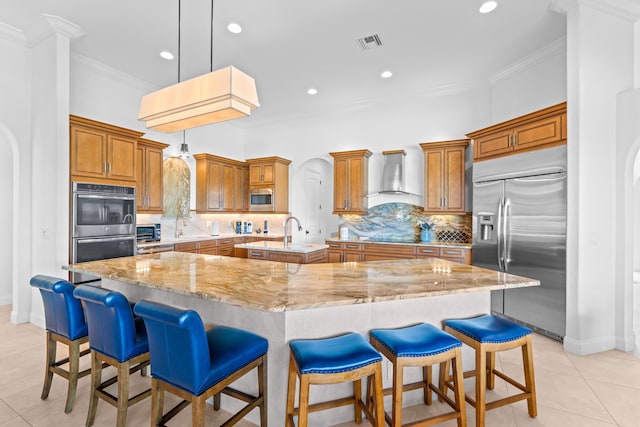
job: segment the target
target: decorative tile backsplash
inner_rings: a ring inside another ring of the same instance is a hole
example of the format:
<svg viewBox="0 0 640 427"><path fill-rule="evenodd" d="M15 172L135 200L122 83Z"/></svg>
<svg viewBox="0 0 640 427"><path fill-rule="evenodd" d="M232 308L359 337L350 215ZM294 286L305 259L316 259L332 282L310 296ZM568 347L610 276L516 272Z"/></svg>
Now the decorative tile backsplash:
<svg viewBox="0 0 640 427"><path fill-rule="evenodd" d="M371 240L397 242L417 242L421 241L419 224L424 223L431 224L431 241L443 242L471 243L471 214L463 215L429 215L425 214L422 207L405 203L386 203L370 208L367 215L341 215L342 226L348 226L350 236L367 237Z"/></svg>

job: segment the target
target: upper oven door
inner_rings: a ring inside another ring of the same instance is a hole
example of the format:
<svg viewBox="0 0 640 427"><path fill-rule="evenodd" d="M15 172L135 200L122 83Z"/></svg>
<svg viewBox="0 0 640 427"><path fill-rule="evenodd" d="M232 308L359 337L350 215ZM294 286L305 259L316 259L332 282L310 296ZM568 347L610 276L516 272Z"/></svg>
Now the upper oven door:
<svg viewBox="0 0 640 427"><path fill-rule="evenodd" d="M132 197L128 195L79 193L74 193L72 213L73 217L73 237L84 237L114 235L135 235L135 210L136 206L135 195Z"/></svg>

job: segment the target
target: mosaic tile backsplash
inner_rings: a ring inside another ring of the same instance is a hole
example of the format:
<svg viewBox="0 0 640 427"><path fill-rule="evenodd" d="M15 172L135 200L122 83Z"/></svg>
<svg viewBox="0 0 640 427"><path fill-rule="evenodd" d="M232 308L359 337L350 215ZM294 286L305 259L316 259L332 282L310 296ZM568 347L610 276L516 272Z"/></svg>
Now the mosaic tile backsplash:
<svg viewBox="0 0 640 427"><path fill-rule="evenodd" d="M405 203L386 203L370 208L367 215L341 215L341 226L349 227L349 236L367 237L371 240L395 242L417 242L424 241L462 243L471 243L471 214L463 215L429 215L425 214L422 207ZM428 229L425 233L421 233L423 229Z"/></svg>

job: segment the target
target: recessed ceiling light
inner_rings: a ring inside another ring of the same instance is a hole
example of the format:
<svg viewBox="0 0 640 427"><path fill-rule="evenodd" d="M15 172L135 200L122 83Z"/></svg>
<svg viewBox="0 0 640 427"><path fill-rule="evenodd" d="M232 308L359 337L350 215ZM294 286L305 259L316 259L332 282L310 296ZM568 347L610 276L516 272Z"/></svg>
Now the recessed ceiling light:
<svg viewBox="0 0 640 427"><path fill-rule="evenodd" d="M242 27L238 24L234 22L232 22L228 24L227 29L232 33L237 34L241 32L242 31Z"/></svg>
<svg viewBox="0 0 640 427"><path fill-rule="evenodd" d="M313 88L311 88L307 90L307 93L310 95L316 95L318 93L317 89Z"/></svg>
<svg viewBox="0 0 640 427"><path fill-rule="evenodd" d="M161 53L160 51L160 56L165 59L168 60L173 60L174 58L174 56L171 52L167 51L162 51Z"/></svg>
<svg viewBox="0 0 640 427"><path fill-rule="evenodd" d="M385 79L389 78L394 74L391 71L387 70L386 70L382 72L380 76Z"/></svg>
<svg viewBox="0 0 640 427"><path fill-rule="evenodd" d="M495 1L486 1L479 7L479 12L484 14L493 11L497 6L497 2Z"/></svg>

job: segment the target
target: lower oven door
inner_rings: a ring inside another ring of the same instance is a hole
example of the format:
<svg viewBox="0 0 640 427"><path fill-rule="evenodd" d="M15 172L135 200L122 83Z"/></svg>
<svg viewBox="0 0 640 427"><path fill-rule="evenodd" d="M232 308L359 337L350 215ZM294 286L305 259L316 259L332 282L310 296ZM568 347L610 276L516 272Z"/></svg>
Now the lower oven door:
<svg viewBox="0 0 640 427"><path fill-rule="evenodd" d="M74 238L72 250L72 263L74 264L83 262L129 256L135 255L136 239L136 235L129 235L125 236L118 236L87 238ZM89 281L98 279L94 276L77 273L73 273L71 279L73 283Z"/></svg>

